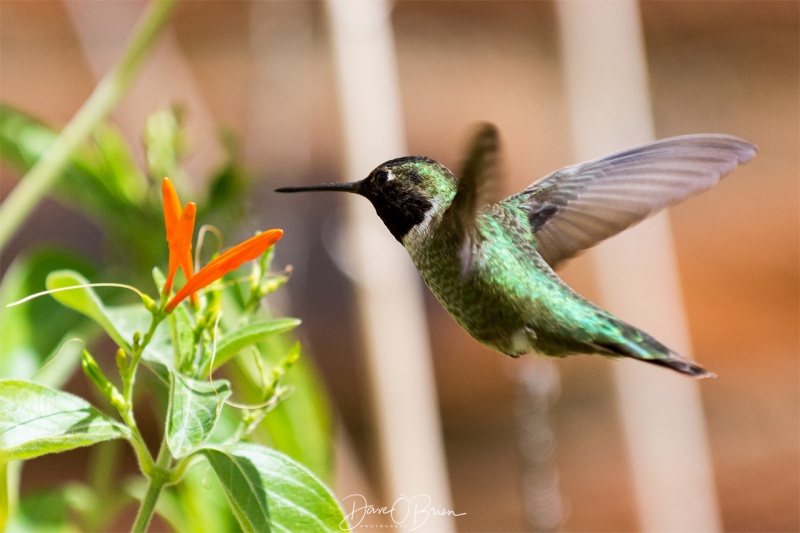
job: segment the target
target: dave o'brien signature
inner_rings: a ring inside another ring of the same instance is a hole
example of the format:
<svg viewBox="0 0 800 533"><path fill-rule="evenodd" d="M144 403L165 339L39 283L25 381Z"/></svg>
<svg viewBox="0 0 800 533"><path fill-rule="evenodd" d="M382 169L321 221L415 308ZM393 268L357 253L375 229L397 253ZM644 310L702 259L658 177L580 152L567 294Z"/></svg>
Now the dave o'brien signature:
<svg viewBox="0 0 800 533"><path fill-rule="evenodd" d="M362 494L352 494L342 499L342 506L347 514L340 527L344 530L348 529L348 522L350 528L358 527L368 515L381 515L388 516L394 524L407 528L412 531L424 525L431 517L444 516L462 516L467 513L457 513L450 509L433 506L430 496L424 495L418 495L411 497L402 495L395 500L391 506L380 506L370 505Z"/></svg>

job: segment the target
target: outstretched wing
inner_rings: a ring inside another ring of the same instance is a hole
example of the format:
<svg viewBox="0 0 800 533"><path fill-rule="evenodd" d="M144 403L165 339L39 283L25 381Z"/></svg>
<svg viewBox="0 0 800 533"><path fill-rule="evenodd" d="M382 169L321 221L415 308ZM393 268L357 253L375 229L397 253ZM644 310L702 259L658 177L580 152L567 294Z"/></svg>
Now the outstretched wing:
<svg viewBox="0 0 800 533"><path fill-rule="evenodd" d="M713 134L701 134L669 138L559 170L534 183L525 190L502 201L523 209L526 213L538 243L538 252L551 267L600 241L612 236L664 208L711 187L738 165L746 163L756 155L757 147L753 144L732 136Z"/></svg>
<svg viewBox="0 0 800 533"><path fill-rule="evenodd" d="M492 187L492 183L497 179L499 164L499 138L497 130L492 124L485 123L478 126L468 145L467 155L460 171L456 194L448 210L448 216L455 217L463 231L462 242L460 249L460 259L462 273L466 273L472 263L472 256L476 227L476 219L479 208L488 202Z"/></svg>

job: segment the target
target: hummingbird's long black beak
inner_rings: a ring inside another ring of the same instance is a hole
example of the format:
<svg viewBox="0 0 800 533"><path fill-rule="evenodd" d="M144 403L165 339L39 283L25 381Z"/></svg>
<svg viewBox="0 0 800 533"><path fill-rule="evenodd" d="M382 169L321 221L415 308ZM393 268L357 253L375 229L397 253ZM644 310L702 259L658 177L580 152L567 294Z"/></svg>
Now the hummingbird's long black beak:
<svg viewBox="0 0 800 533"><path fill-rule="evenodd" d="M287 193L315 191L340 191L361 194L361 182L351 182L349 183L336 183L294 187L284 187L275 189L275 192Z"/></svg>

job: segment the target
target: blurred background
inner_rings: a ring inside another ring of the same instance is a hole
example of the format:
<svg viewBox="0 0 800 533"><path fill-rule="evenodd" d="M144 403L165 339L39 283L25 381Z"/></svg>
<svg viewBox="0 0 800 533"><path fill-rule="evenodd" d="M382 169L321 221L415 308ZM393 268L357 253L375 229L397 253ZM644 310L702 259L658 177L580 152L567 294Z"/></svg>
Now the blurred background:
<svg viewBox="0 0 800 533"><path fill-rule="evenodd" d="M710 191L670 210L693 350L697 360L720 376L700 384L723 529L727 531L796 531L800 530L799 320L800 4L794 1L649 1L640 3L657 137L704 132L735 134L760 145L757 158ZM331 195L280 197L271 190L278 186L362 179L381 159L352 176L342 175L344 145L328 19L323 2L203 1L180 4L168 32L137 83L112 116L132 144L139 147L145 117L157 108L175 102L186 106L190 148L188 167L192 176L203 176L220 161L219 130L238 136L243 164L258 179L237 224L244 230L281 226L287 233L277 250L276 265L293 264L293 277L278 306L283 313L304 319L300 332L324 378L354 459L343 467L360 480L335 487L339 497L379 484L375 433L352 285L332 257L343 219L343 198ZM574 163L554 2L453 2L400 0L392 4L391 17L408 154L429 156L457 169L465 134L476 120L494 121L503 136L506 176L503 192L509 194L556 169ZM463 332L428 292L424 294L453 510L467 513L454 521L459 531L518 531L528 529L521 474L525 462L520 450L521 363L485 349ZM70 119L119 54L143 2L0 1L0 99L60 127ZM611 374L613 361L582 356L556 361L560 376L559 394L550 411L565 531L634 531L639 527ZM41 205L0 257L3 270L21 252L43 244L67 245L102 263L101 229L74 211L49 200ZM598 292L590 262L579 256L559 272L579 292L596 301ZM19 178L3 167L0 195L6 197Z"/></svg>

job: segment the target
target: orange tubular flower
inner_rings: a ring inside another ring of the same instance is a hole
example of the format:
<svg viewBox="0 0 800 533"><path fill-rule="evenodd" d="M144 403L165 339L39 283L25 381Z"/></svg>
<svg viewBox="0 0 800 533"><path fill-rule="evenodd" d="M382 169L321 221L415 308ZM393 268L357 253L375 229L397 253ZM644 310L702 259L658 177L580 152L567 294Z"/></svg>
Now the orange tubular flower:
<svg viewBox="0 0 800 533"><path fill-rule="evenodd" d="M193 276L187 282L166 305L165 312L171 312L181 301L219 279L227 273L237 269L244 263L257 258L278 241L283 236L283 231L279 229L272 229L263 232L249 239L230 249L211 261Z"/></svg>
<svg viewBox="0 0 800 533"><path fill-rule="evenodd" d="M191 251L192 247L192 238L197 206L193 203L188 203L185 208L181 207L180 201L170 179L165 177L162 183L162 190L166 231L166 238L170 251L168 273L164 288L164 294L169 294L172 288L174 277L179 267L181 268L187 281L193 276L193 264Z"/></svg>

